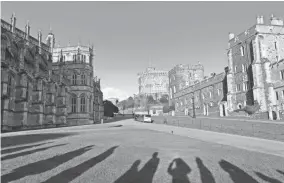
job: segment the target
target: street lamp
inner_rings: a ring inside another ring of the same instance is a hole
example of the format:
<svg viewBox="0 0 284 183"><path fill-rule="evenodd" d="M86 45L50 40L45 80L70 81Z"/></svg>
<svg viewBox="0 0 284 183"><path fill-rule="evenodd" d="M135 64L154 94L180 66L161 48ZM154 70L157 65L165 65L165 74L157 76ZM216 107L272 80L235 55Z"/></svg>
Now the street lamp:
<svg viewBox="0 0 284 183"><path fill-rule="evenodd" d="M191 117L196 118L195 111L195 105L194 100L194 96L192 96L192 104L193 112L193 116Z"/></svg>

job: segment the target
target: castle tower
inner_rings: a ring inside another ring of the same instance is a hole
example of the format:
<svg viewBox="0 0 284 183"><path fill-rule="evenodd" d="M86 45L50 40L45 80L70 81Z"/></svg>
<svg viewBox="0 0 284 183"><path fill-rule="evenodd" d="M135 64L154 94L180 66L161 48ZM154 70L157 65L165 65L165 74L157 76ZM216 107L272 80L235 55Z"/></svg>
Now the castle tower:
<svg viewBox="0 0 284 183"><path fill-rule="evenodd" d="M67 118L67 123L73 125L90 124L94 123L94 110L93 106L94 98L94 87L93 78L94 76L92 60L93 60L93 49L88 46L84 46L80 45L65 47L53 48L53 70L58 73L62 64L63 64L62 68L71 82L68 87L70 96L69 98L67 110L68 115ZM95 83L97 88L97 86L99 83ZM52 38L50 33L50 40Z"/></svg>

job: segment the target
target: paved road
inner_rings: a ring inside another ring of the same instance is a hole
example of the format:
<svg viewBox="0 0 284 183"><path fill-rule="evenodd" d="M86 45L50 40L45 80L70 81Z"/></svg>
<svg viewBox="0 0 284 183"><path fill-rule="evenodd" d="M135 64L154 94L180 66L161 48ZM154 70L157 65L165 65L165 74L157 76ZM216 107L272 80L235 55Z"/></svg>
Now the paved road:
<svg viewBox="0 0 284 183"><path fill-rule="evenodd" d="M277 183L284 182L284 160L281 148L281 142L253 139L255 143L252 143L252 138L235 136L216 133L209 138L212 132L196 131L191 131L191 135L186 135L184 129L176 127L170 131L171 126L151 124L142 124L129 119L118 122L105 124L36 131L11 133L2 135L2 148L1 152L2 168L1 182L17 182L36 183L40 182L57 183L73 182L112 183L148 183L152 182L163 183L179 182L186 183L190 182L199 183L249 183L264 182ZM256 143L260 149L245 150L241 146L248 147ZM234 144L228 144L230 140ZM213 138L217 139L215 143Z"/></svg>

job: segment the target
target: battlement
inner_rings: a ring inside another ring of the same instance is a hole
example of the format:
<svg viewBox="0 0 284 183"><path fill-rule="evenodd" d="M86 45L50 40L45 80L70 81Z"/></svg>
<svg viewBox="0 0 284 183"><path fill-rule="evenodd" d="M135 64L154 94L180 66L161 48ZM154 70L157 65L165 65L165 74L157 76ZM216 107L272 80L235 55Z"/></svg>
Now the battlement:
<svg viewBox="0 0 284 183"><path fill-rule="evenodd" d="M227 73L223 72L222 73L215 75L214 75L203 80L199 82L196 82L196 84L191 85L181 90L174 94L174 98L177 98L187 94L190 93L194 92L201 89L213 84L218 83L223 81L226 74Z"/></svg>
<svg viewBox="0 0 284 183"><path fill-rule="evenodd" d="M156 69L152 67L148 67L146 70L146 71L136 74L139 76L137 77L141 77L153 75L162 76L166 76L168 75L168 71L156 70Z"/></svg>
<svg viewBox="0 0 284 183"><path fill-rule="evenodd" d="M204 70L204 66L202 64L198 63L199 64L192 65L186 64L188 65L179 64L174 67L174 68L169 71L169 74L173 74L178 72L182 72L192 70Z"/></svg>
<svg viewBox="0 0 284 183"><path fill-rule="evenodd" d="M283 36L284 32L283 25L283 21L281 18L277 17L275 17L272 15L270 19L270 23L269 24L265 24L263 16L257 16L257 20L255 25L254 25L248 29L242 32L236 36L235 35L234 33L229 33L229 48L233 47L239 44L241 44L247 39L258 34L282 34Z"/></svg>

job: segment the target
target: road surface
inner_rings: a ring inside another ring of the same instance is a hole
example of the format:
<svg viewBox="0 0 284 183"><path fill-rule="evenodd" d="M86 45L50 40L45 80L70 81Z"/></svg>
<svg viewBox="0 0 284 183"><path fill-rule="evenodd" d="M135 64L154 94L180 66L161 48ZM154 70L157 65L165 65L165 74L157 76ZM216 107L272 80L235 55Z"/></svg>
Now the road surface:
<svg viewBox="0 0 284 183"><path fill-rule="evenodd" d="M259 182L278 183L284 182L284 143L282 142L223 134L156 124L145 124L130 119L117 122L99 125L93 125L41 130L10 133L2 134L2 148L1 152L2 168L1 182L17 182L36 183L40 182L49 183L81 182L100 183L189 183L255 183Z"/></svg>

